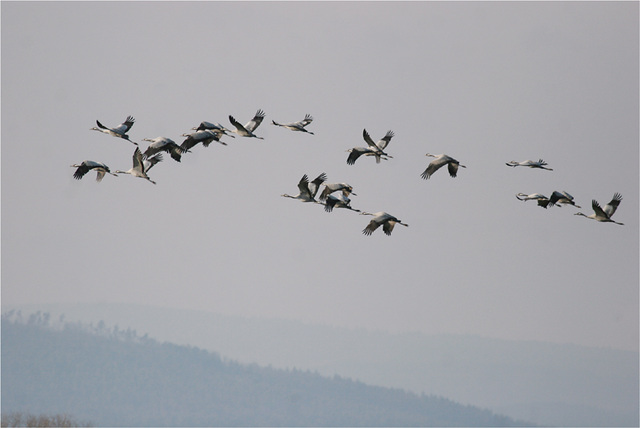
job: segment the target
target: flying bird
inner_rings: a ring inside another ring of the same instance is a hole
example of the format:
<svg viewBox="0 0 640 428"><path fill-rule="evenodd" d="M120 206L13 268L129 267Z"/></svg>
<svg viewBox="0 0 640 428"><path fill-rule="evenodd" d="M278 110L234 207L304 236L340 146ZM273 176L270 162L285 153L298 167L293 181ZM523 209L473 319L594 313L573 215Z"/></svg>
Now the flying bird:
<svg viewBox="0 0 640 428"><path fill-rule="evenodd" d="M223 145L227 145L227 143L219 140L223 134L223 133L217 130L206 129L190 133L186 133L181 136L187 137L180 146L185 152L188 151L195 146L201 142L204 147L208 147L213 141L215 141Z"/></svg>
<svg viewBox="0 0 640 428"><path fill-rule="evenodd" d="M152 139L144 138L143 141L148 141L152 143L148 147L143 154L145 158L149 158L162 151L169 153L170 155L175 161L180 162L181 160L181 156L186 150L180 146L171 139L164 137L157 137Z"/></svg>
<svg viewBox="0 0 640 428"><path fill-rule="evenodd" d="M370 215L374 217L369 223L366 228L362 232L363 234L368 236L372 234L376 229L382 225L384 233L389 236L394 228L395 224L400 224L406 227L409 225L404 223L394 216L385 212L370 213L366 212L361 212L361 215Z"/></svg>
<svg viewBox="0 0 640 428"><path fill-rule="evenodd" d="M231 131L241 136L248 137L252 137L260 139L264 139L265 138L256 136L253 132L261 123L265 117L265 113L260 108L256 113L252 120L245 125L244 126L236 120L233 116L229 115L229 119L232 124L236 127L236 130Z"/></svg>
<svg viewBox="0 0 640 428"><path fill-rule="evenodd" d="M622 197L619 193L615 193L612 199L603 209L600 205L596 200L592 200L592 209L594 210L594 214L586 215L581 212L574 214L586 217L601 222L609 222L614 223L619 225L623 225L623 223L617 222L611 219L618 207L622 199Z"/></svg>
<svg viewBox="0 0 640 428"><path fill-rule="evenodd" d="M580 206L575 204L573 196L565 191L554 191L549 199L549 204L552 205L559 204L568 205L572 205L577 208L581 208Z"/></svg>
<svg viewBox="0 0 640 428"><path fill-rule="evenodd" d="M202 121L198 127L193 127L192 130L200 131L203 130L209 130L218 131L222 134L227 135L232 138L235 138L235 136L228 133L233 132L222 125L218 123L213 123L205 121Z"/></svg>
<svg viewBox="0 0 640 428"><path fill-rule="evenodd" d="M313 116L306 114L304 119L300 121L296 122L283 124L279 123L272 119L272 124L277 126L284 127L293 131L299 131L311 134L313 135L315 133L308 131L305 127L310 124L313 120Z"/></svg>
<svg viewBox="0 0 640 428"><path fill-rule="evenodd" d="M434 157L436 159L432 160L421 176L424 179L429 179L431 175L443 166L447 165L450 176L454 179L457 175L458 167L466 168L466 166L462 165L455 159L445 154L435 155L428 153L424 156Z"/></svg>
<svg viewBox="0 0 640 428"><path fill-rule="evenodd" d="M325 211L330 212L335 208L345 208L357 212L362 212L358 209L355 209L350 206L350 199L342 194L337 195L339 196L329 195L326 199L324 204L325 206Z"/></svg>
<svg viewBox="0 0 640 428"><path fill-rule="evenodd" d="M323 183L325 187L319 196L319 200L322 201L326 200L329 195L334 192L341 191L344 197L348 197L351 193L352 195L357 196L353 191L353 187L346 183Z"/></svg>
<svg viewBox="0 0 640 428"><path fill-rule="evenodd" d="M138 143L131 141L127 133L134 124L135 120L132 116L128 116L125 121L117 127L113 128L109 128L103 125L96 119L97 126L90 129L95 130L112 136L124 139L130 142L135 145L138 145Z"/></svg>
<svg viewBox="0 0 640 428"><path fill-rule="evenodd" d="M99 182L103 179L106 173L110 174L117 177L116 173L111 173L109 167L103 163L93 161L89 160L85 160L80 164L75 164L70 166L76 168L77 168L73 176L75 179L79 180L91 170L95 170L97 172L96 181Z"/></svg>
<svg viewBox="0 0 640 428"><path fill-rule="evenodd" d="M309 202L320 203L315 200L315 197L321 184L325 181L327 177L325 173L323 172L316 178L310 183L308 177L305 173L298 183L299 195L293 196L286 194L282 194L281 196L300 200L303 202Z"/></svg>
<svg viewBox="0 0 640 428"><path fill-rule="evenodd" d="M367 131L363 128L363 137L368 146L366 147L357 147L347 150L350 154L347 159L347 164L353 165L360 156L374 156L377 164L382 160L387 160L394 157L384 152L391 139L394 135L393 131L388 131L384 137L377 142L373 141Z"/></svg>
<svg viewBox="0 0 640 428"><path fill-rule="evenodd" d="M152 183L156 185L156 182L150 179L147 174L148 170L152 168L158 162L162 161L162 155L163 154L159 153L154 156L144 160L141 152L139 148L137 147L134 152L133 157L133 167L126 171L121 171L119 170L115 172L118 173L129 174L135 177L143 178Z"/></svg>
<svg viewBox="0 0 640 428"><path fill-rule="evenodd" d="M517 195L516 193L516 198L522 201L532 200L536 200L538 205L546 209L550 203L550 199L545 196L539 193L535 193L527 195L528 194L522 193L518 193Z"/></svg>
<svg viewBox="0 0 640 428"><path fill-rule="evenodd" d="M548 170L552 171L554 169L548 168L546 167L547 163L544 160L540 159L538 161L526 160L521 162L513 161L506 163L506 165L512 167L523 166L532 168L536 168Z"/></svg>
<svg viewBox="0 0 640 428"><path fill-rule="evenodd" d="M388 130L384 137L376 142L373 141L370 136L366 129L363 129L363 137L368 146L374 150L374 151L378 151L381 155L387 156L389 158L393 157L384 152L384 150L388 145L393 136L395 135L393 131ZM376 158L377 163L379 163L381 159Z"/></svg>
<svg viewBox="0 0 640 428"><path fill-rule="evenodd" d="M346 151L350 153L347 159L347 165L353 165L360 156L376 156L376 163L380 163L380 160L387 160L392 157L387 155L387 156L383 155L377 150L373 149L369 147L355 147Z"/></svg>

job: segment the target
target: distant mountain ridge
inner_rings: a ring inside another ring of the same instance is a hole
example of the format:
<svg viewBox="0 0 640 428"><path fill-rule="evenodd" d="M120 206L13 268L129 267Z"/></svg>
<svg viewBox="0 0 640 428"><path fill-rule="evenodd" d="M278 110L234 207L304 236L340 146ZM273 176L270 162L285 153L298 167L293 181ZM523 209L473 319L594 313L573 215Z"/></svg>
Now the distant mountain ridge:
<svg viewBox="0 0 640 428"><path fill-rule="evenodd" d="M26 313L37 309L50 312L54 318L64 314L66 319L97 323L102 320L109 325L135 329L156 339L208 349L237 361L281 368L312 370L326 376L338 375L374 385L406 389L415 393L442 396L457 402L490 409L495 412L542 425L569 426L638 426L638 352L536 342L515 342L468 336L443 335L433 336L412 333L396 334L313 325L293 321L253 319L193 311L120 304L94 304L90 305L51 305L23 308Z"/></svg>
<svg viewBox="0 0 640 428"><path fill-rule="evenodd" d="M158 342L127 329L107 328L104 324L88 327L79 323L54 323L58 328L52 328L48 314L37 313L24 320L3 315L2 330L2 412L66 413L100 426L524 426L525 422L513 420L476 407L460 405L442 397L418 395L401 390L372 386L336 376L330 379L316 373L266 368L223 360L219 355L197 348Z"/></svg>

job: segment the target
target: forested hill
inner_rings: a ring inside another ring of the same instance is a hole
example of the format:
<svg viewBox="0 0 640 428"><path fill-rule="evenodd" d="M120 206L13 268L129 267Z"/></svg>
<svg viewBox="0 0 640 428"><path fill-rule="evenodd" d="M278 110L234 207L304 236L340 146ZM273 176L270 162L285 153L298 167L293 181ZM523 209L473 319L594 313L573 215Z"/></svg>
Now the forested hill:
<svg viewBox="0 0 640 428"><path fill-rule="evenodd" d="M46 315L40 315L25 322L17 322L2 316L2 410L55 414L66 413L100 426L521 426L526 424L471 406L464 406L437 396L421 396L396 389L369 386L359 382L339 377L327 378L314 373L295 370L278 370L224 360L219 355L201 349L158 342L129 330L108 329L104 325L90 326L68 323L51 328Z"/></svg>

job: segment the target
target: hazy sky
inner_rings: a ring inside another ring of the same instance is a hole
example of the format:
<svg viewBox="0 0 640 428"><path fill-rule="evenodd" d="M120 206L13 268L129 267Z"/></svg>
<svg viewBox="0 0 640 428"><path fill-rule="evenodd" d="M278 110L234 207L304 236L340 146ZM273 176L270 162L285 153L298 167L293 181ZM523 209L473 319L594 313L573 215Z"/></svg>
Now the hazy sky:
<svg viewBox="0 0 640 428"><path fill-rule="evenodd" d="M539 340L638 349L638 179L638 2L159 2L2 2L2 303L119 302L194 309L253 317L276 317L330 325L428 333L464 333L504 339ZM130 168L133 144L90 130L97 120L115 126L132 114L137 120L129 134L134 141L165 135L181 144L183 134L204 120L229 125L230 113L245 124L260 107L267 117L255 133L265 139L223 138L229 145L197 146L178 163L168 157L149 172L157 185L124 174L95 183L93 172L77 182L69 165L88 159L107 163L113 170ZM331 182L349 182L354 188L353 207L372 212L387 210L411 226L397 227L389 238L379 230L369 237L360 233L371 218L338 208L328 215L320 206L280 197L284 193L295 194L302 174L314 177L323 171ZM605 205L617 191L624 198L614 218L625 225L606 224L576 216L574 207L544 209L515 199L516 192L550 194L554 190L567 190L589 215L593 198ZM347 149L364 145L363 127L377 140L389 129L396 133L386 151L394 158L377 165L371 157L346 165ZM466 165L454 180L442 169L427 182L419 177L429 162L426 153L447 153ZM310 134L295 133L271 124L301 120L307 112L315 117ZM554 171L506 167L505 161L543 158Z"/></svg>

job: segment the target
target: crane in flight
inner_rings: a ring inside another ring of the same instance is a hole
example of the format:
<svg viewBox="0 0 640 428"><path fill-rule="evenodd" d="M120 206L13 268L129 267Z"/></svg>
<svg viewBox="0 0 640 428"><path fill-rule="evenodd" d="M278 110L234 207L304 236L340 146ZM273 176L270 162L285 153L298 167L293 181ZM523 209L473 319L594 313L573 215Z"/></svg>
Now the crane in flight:
<svg viewBox="0 0 640 428"><path fill-rule="evenodd" d="M334 208L345 208L357 212L361 212L361 210L352 208L350 205L351 200L346 196L342 194L338 194L338 196L330 195L325 199L324 208L326 212L332 212Z"/></svg>
<svg viewBox="0 0 640 428"><path fill-rule="evenodd" d="M111 172L108 166L103 163L93 161L89 160L86 160L79 164L74 164L70 166L78 169L74 173L73 177L78 180L82 179L89 171L94 170L97 172L96 181L99 182L103 179L106 173L110 174L117 177L117 174Z"/></svg>
<svg viewBox="0 0 640 428"><path fill-rule="evenodd" d="M187 137L180 146L185 152L189 151L189 150L201 142L204 147L207 147L214 141L218 142L223 145L227 145L227 143L220 140L220 139L223 134L221 131L209 129L205 129L191 133L186 133L181 136Z"/></svg>
<svg viewBox="0 0 640 428"><path fill-rule="evenodd" d="M283 124L279 123L272 119L272 124L278 126L286 128L293 131L298 131L308 133L313 135L315 133L308 131L305 127L310 124L313 120L313 116L306 114L304 119L300 121L296 122L289 123Z"/></svg>
<svg viewBox="0 0 640 428"><path fill-rule="evenodd" d="M133 161L133 164L132 168L126 171L114 171L117 173L129 174L135 177L143 178L152 183L155 184L157 183L148 177L147 173L154 165L162 160L162 155L163 154L159 153L152 157L145 160L143 159L143 155L137 146L132 157Z"/></svg>
<svg viewBox="0 0 640 428"><path fill-rule="evenodd" d="M186 150L173 141L172 139L164 137L157 137L152 139L144 138L143 141L148 141L152 143L148 147L143 154L144 158L149 158L160 152L164 152L169 153L172 158L177 162L181 162L181 156Z"/></svg>
<svg viewBox="0 0 640 428"><path fill-rule="evenodd" d="M573 201L574 197L565 191L554 191L549 199L549 205L561 204L564 205L572 205L578 208L582 208L578 205Z"/></svg>
<svg viewBox="0 0 640 428"><path fill-rule="evenodd" d="M550 203L550 202L549 198L539 193L535 193L527 195L528 194L522 193L518 193L517 195L516 193L516 198L522 201L532 200L536 200L538 205L546 209Z"/></svg>
<svg viewBox="0 0 640 428"><path fill-rule="evenodd" d="M393 131L389 130L385 135L385 136L376 142L373 141L366 129L363 129L363 137L365 141L368 145L371 148L375 151L379 152L380 155L383 155L389 158L393 157L384 152L384 150L388 145L394 135L395 135ZM377 156L376 158L377 164L381 161Z"/></svg>
<svg viewBox="0 0 640 428"><path fill-rule="evenodd" d="M319 196L319 200L322 201L326 200L329 195L337 191L341 191L343 196L347 197L351 194L357 196L353 191L353 187L346 183L322 183L325 187Z"/></svg>
<svg viewBox="0 0 640 428"><path fill-rule="evenodd" d="M317 193L320 186L327 178L326 174L323 172L310 183L307 174L303 175L298 184L299 194L294 196L286 194L282 194L281 196L290 198L297 199L303 202L308 202L321 203L316 201L315 197Z"/></svg>
<svg viewBox="0 0 640 428"><path fill-rule="evenodd" d="M615 193L611 201L603 208L600 205L596 200L592 200L592 208L594 211L594 213L590 215L586 215L581 212L576 213L575 215L583 216L590 219L593 219L600 222L607 222L614 223L619 225L623 225L623 223L617 222L611 219L618 207L622 199L622 197L619 193Z"/></svg>
<svg viewBox="0 0 640 428"><path fill-rule="evenodd" d="M229 115L229 119L232 124L237 128L232 131L241 136L248 137L252 137L260 139L265 139L262 137L256 136L254 133L255 129L261 124L265 116L265 112L259 109L251 120L247 124L243 125L234 118L233 116Z"/></svg>
<svg viewBox="0 0 640 428"><path fill-rule="evenodd" d="M384 137L377 142L374 142L365 128L363 131L363 137L368 146L366 147L357 147L347 150L350 154L347 159L347 164L353 165L360 156L374 156L377 164L383 160L387 160L394 157L383 151L388 145L391 139L394 135L393 131L389 130Z"/></svg>
<svg viewBox="0 0 640 428"><path fill-rule="evenodd" d="M229 133L233 132L222 125L218 123L213 123L205 121L202 121L199 126L191 128L192 130L199 131L204 130L208 130L219 131L221 134L226 135L232 138L235 138L235 136Z"/></svg>
<svg viewBox="0 0 640 428"><path fill-rule="evenodd" d="M404 223L394 216L388 213L384 212L371 213L365 212L361 212L360 215L370 215L374 217L362 232L363 234L368 236L372 234L377 228L381 226L383 227L383 231L386 235L390 236L395 225L400 224L408 228L408 224Z"/></svg>
<svg viewBox="0 0 640 428"><path fill-rule="evenodd" d="M114 128L110 128L105 126L101 124L99 120L96 120L97 126L90 129L95 130L112 136L124 139L128 141L137 146L139 144L129 139L127 133L131 128L136 120L132 116L128 116L124 122L118 126Z"/></svg>
<svg viewBox="0 0 640 428"><path fill-rule="evenodd" d="M522 166L531 168L535 168L548 170L552 171L554 169L546 167L547 163L544 160L540 159L538 161L526 160L521 162L513 161L513 160L505 164L508 166L513 167Z"/></svg>
<svg viewBox="0 0 640 428"><path fill-rule="evenodd" d="M346 151L350 153L347 159L347 165L353 165L360 156L375 156L376 160L376 163L380 163L381 160L388 160L392 156L387 156L381 155L379 151L376 150L369 147L355 147Z"/></svg>
<svg viewBox="0 0 640 428"><path fill-rule="evenodd" d="M462 165L455 159L445 154L435 155L428 153L424 156L432 157L436 158L428 164L428 166L425 170L420 176L424 179L429 179L433 173L445 165L449 166L448 167L448 171L451 177L454 178L457 176L457 172L459 167L466 168L466 166Z"/></svg>

